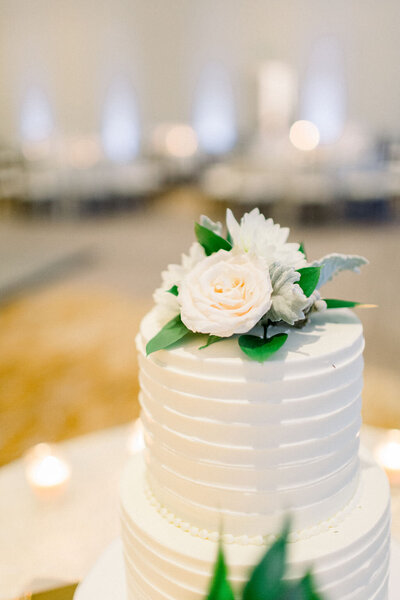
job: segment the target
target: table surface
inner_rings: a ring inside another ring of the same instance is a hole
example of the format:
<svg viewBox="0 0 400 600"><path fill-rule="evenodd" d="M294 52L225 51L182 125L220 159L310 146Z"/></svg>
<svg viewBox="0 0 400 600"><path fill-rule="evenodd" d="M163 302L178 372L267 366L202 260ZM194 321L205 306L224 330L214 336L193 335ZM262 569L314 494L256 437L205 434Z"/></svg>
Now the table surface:
<svg viewBox="0 0 400 600"><path fill-rule="evenodd" d="M71 479L69 487L63 496L46 501L35 496L26 481L23 460L16 461L0 469L0 600L9 600L30 591L52 588L81 580L101 553L119 534L118 507L118 484L122 468L129 456L128 442L132 432L132 425L123 425L62 443L58 446L71 465ZM400 540L400 490L392 489L393 533ZM371 451L382 437L381 431L368 427L362 427L362 441Z"/></svg>

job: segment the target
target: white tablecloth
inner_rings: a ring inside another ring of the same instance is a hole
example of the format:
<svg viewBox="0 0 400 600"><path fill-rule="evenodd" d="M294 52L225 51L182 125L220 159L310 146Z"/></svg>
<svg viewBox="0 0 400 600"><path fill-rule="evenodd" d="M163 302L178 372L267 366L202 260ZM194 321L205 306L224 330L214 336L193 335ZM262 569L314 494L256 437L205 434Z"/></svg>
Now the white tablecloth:
<svg viewBox="0 0 400 600"><path fill-rule="evenodd" d="M0 469L0 600L10 600L27 590L47 587L63 582L72 582L82 579L104 548L119 535L118 508L118 486L121 470L128 457L127 444L130 426L121 426L75 439L58 445L71 466L71 479L68 489L62 497L48 501L39 500L33 493L25 479L23 460L19 460Z"/></svg>
<svg viewBox="0 0 400 600"><path fill-rule="evenodd" d="M69 488L64 496L51 502L40 500L34 496L25 479L23 461L16 461L0 469L0 600L9 600L28 590L49 587L61 583L81 580L109 543L119 535L118 508L118 484L121 471L129 455L127 445L131 427L126 425L86 436L60 444L60 448L71 465L72 475ZM400 539L400 496L398 491L393 491L393 533ZM379 431L364 427L362 434L363 441L370 449L380 438Z"/></svg>

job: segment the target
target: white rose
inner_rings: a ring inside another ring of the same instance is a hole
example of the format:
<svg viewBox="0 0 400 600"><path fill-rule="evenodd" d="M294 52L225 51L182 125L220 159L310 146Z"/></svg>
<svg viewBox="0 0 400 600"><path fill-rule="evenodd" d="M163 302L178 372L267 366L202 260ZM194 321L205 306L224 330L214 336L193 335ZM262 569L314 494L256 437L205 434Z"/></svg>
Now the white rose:
<svg viewBox="0 0 400 600"><path fill-rule="evenodd" d="M236 334L248 332L270 308L272 289L268 268L266 262L252 255L230 251L221 250L198 262L183 280L179 290L178 300L181 306L181 318L184 324L192 331L226 337Z"/></svg>

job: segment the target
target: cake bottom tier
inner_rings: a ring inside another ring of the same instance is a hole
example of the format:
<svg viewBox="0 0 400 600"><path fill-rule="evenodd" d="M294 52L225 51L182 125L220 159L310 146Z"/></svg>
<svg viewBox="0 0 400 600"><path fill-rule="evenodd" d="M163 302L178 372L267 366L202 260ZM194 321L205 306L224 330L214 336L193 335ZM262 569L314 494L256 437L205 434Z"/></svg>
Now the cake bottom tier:
<svg viewBox="0 0 400 600"><path fill-rule="evenodd" d="M355 508L338 525L321 524L314 536L289 544L289 557L290 577L301 576L311 565L325 600L388 600L388 590L390 534L390 494L386 477L379 467L367 457L362 456L360 484ZM205 600L218 546L215 540L201 537L204 532L182 526L181 521L170 522L149 500L146 491L144 464L141 455L136 455L129 464L122 478L121 493L121 512L122 532L127 578L128 600ZM265 552L266 547L250 543L225 543L224 549L229 567L229 577L234 587L239 590L252 568Z"/></svg>

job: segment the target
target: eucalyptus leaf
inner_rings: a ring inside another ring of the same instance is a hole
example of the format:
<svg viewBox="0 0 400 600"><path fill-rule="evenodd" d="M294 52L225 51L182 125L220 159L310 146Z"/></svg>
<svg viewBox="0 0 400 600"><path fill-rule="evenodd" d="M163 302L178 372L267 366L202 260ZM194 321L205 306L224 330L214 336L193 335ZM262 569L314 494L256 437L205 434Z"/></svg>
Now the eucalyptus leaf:
<svg viewBox="0 0 400 600"><path fill-rule="evenodd" d="M234 594L227 578L227 568L222 547L220 544L218 551L217 561L216 562L213 575L210 586L209 592L207 596L207 600L234 600Z"/></svg>
<svg viewBox="0 0 400 600"><path fill-rule="evenodd" d="M310 297L316 288L319 280L321 267L317 266L318 267L305 267L297 270L300 275L300 280L297 282L300 287L307 298Z"/></svg>
<svg viewBox="0 0 400 600"><path fill-rule="evenodd" d="M283 531L267 551L252 572L248 581L243 590L243 600L280 600L281 595L286 586L283 581L283 577L285 573L289 530L289 520L284 525Z"/></svg>
<svg viewBox="0 0 400 600"><path fill-rule="evenodd" d="M305 258L307 257L306 254L305 247L303 242L301 242L299 247L299 251L303 254Z"/></svg>
<svg viewBox="0 0 400 600"><path fill-rule="evenodd" d="M165 349L180 340L191 331L182 323L180 315L178 315L170 320L154 337L150 339L146 346L146 354L148 355L159 350Z"/></svg>
<svg viewBox="0 0 400 600"><path fill-rule="evenodd" d="M173 294L174 296L178 296L179 292L177 285L173 285L170 289L167 290L167 292Z"/></svg>
<svg viewBox="0 0 400 600"><path fill-rule="evenodd" d="M197 239L199 243L204 249L207 256L208 256L222 249L228 251L232 249L232 244L227 240L222 237L206 227L203 226L198 223L195 223L195 232Z"/></svg>
<svg viewBox="0 0 400 600"><path fill-rule="evenodd" d="M369 304L365 304L358 302L344 300L336 299L324 299L327 305L328 310L329 309L339 308L350 307L375 307L375 305Z"/></svg>
<svg viewBox="0 0 400 600"><path fill-rule="evenodd" d="M280 333L266 339L256 336L247 334L239 336L239 345L242 351L251 359L259 362L263 362L280 349L286 341L289 335L285 333Z"/></svg>
<svg viewBox="0 0 400 600"><path fill-rule="evenodd" d="M220 337L215 335L209 335L205 344L199 347L199 349L204 349L211 345L215 343L229 338Z"/></svg>

